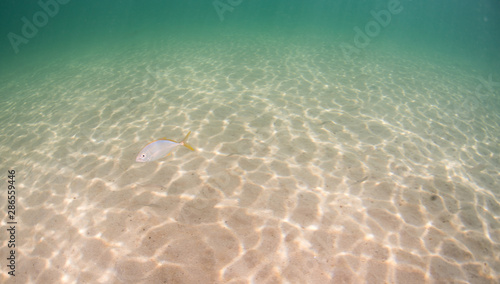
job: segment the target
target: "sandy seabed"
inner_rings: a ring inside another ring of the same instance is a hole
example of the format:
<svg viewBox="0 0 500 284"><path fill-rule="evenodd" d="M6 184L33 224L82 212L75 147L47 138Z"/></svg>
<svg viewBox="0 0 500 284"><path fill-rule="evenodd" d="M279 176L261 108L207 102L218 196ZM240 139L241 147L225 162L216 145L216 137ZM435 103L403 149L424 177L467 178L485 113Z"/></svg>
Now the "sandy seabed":
<svg viewBox="0 0 500 284"><path fill-rule="evenodd" d="M35 283L497 283L500 276L500 117L492 98L475 96L479 73L440 63L431 64L422 59L376 53L348 60L330 46L302 46L266 39L229 45L216 43L203 47L195 44L155 46L142 53L133 48L117 52L115 57L90 56L57 61L2 85L2 94L10 94L1 103L0 158L7 178L7 169L17 170L17 266L15 279L8 276L3 263L0 282ZM152 163L135 163L135 156L146 143L161 137L179 139L192 130L189 142L197 151L178 148L171 156ZM7 242L2 237L0 256L8 256ZM6 228L7 213L3 211L2 228Z"/></svg>

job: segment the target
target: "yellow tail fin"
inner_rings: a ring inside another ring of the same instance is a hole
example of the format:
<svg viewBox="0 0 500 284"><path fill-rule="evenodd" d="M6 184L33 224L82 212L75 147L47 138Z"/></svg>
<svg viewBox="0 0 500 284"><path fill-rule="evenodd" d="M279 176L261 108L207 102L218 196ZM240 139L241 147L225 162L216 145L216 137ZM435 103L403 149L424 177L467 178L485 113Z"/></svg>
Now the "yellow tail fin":
<svg viewBox="0 0 500 284"><path fill-rule="evenodd" d="M180 143L184 146L192 151L195 151L194 148L187 143L187 140L191 132L190 130L188 133Z"/></svg>

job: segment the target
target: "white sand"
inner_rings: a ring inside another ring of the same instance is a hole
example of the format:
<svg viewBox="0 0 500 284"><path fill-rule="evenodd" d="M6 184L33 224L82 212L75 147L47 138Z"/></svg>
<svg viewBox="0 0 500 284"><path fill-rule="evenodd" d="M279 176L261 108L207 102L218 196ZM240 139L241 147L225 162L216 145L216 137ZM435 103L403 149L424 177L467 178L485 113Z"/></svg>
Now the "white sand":
<svg viewBox="0 0 500 284"><path fill-rule="evenodd" d="M263 40L234 41L232 48L216 41L204 48L191 42L181 46L151 47L146 53L136 49L123 50L114 58L92 57L55 61L44 69L23 76L3 89L14 90L0 105L0 149L4 171L13 167L18 173L18 283L442 283L494 283L500 275L500 181L500 114L467 99L478 83L476 73L446 65L374 54L347 63L339 51ZM156 162L135 164L135 156L146 143L161 137L179 139L192 130L189 142L197 151L178 149L171 156ZM12 281L3 266L0 282ZM2 259L8 251L4 240L0 248Z"/></svg>

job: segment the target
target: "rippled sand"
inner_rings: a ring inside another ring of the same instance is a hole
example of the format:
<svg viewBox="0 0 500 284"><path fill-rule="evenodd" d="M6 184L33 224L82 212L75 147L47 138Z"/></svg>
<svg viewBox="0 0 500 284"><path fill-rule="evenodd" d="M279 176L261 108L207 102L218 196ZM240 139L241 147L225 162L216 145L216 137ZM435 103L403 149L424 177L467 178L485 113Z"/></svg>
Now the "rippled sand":
<svg viewBox="0 0 500 284"><path fill-rule="evenodd" d="M18 198L18 283L497 283L500 272L500 167L500 113L481 103L490 98L471 97L479 81L479 71L463 70L445 62L432 64L418 58L406 58L367 50L364 58L346 61L338 49L331 46L303 45L262 38L245 41L175 44L165 42L156 46L140 46L112 51L117 57L88 56L57 60L40 70L33 70L0 87L11 96L0 104L0 147L2 166L17 170ZM135 162L136 153L150 141L162 137L179 139L192 130L189 142L197 152L179 148L166 159L144 164ZM1 241L0 256L7 256L6 241ZM3 266L0 280L11 282Z"/></svg>

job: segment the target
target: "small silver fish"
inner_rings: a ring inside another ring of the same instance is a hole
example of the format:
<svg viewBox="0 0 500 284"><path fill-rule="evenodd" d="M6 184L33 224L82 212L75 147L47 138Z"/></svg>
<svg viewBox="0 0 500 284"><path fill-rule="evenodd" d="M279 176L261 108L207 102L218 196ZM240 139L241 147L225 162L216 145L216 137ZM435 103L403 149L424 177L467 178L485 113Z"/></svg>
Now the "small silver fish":
<svg viewBox="0 0 500 284"><path fill-rule="evenodd" d="M139 153L136 158L136 162L147 162L154 161L169 155L173 149L181 145L193 151L195 150L186 142L191 132L190 130L189 132L180 143L173 140L162 138L154 141L145 146Z"/></svg>

